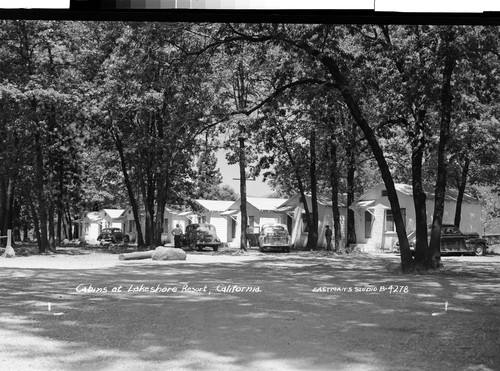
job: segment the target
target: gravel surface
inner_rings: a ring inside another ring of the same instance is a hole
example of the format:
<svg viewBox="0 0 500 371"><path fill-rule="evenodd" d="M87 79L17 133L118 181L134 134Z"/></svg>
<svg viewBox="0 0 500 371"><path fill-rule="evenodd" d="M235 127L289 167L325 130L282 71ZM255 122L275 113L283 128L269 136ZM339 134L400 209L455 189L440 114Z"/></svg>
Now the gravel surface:
<svg viewBox="0 0 500 371"><path fill-rule="evenodd" d="M187 261L163 262L148 260L120 261L117 254L67 248L56 254L0 259L0 298L0 370L327 370L457 370L480 371L500 369L500 313L500 256L444 257L445 271L427 275L402 275L398 270L399 257L393 254L355 254L339 255L322 252L262 253L253 250L243 254L233 250L188 252Z"/></svg>

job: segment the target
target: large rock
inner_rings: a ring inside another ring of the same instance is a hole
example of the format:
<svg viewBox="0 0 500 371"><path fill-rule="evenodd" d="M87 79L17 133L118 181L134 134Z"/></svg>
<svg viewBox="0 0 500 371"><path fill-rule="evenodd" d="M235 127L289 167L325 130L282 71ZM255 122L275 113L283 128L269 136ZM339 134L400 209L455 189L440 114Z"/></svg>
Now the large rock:
<svg viewBox="0 0 500 371"><path fill-rule="evenodd" d="M186 260L186 253L183 249L170 247L158 246L154 251L152 255L152 259L155 260Z"/></svg>

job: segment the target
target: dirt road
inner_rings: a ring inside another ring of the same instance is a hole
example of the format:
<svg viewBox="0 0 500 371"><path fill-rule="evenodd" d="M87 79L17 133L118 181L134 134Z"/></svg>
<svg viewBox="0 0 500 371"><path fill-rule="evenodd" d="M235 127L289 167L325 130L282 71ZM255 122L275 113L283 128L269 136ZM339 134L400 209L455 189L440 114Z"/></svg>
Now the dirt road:
<svg viewBox="0 0 500 371"><path fill-rule="evenodd" d="M360 254L339 256L320 253L263 254L253 251L240 255L230 251L190 253L186 262L119 261L117 255L101 253L20 257L0 260L0 310L0 370L474 370L500 370L500 260L499 256L443 258L447 272L432 275L408 276L399 273L397 256Z"/></svg>

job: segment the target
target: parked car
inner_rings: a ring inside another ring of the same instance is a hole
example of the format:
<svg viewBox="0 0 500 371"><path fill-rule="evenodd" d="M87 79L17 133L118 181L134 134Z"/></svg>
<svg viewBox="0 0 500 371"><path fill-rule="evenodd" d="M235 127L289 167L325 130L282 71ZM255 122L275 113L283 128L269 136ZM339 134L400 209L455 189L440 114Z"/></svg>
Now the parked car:
<svg viewBox="0 0 500 371"><path fill-rule="evenodd" d="M205 247L211 247L213 251L217 251L222 244L220 240L217 235L215 227L213 225L206 223L195 223L187 226L185 232L183 236L183 245L188 246L192 248L196 248L201 251Z"/></svg>
<svg viewBox="0 0 500 371"><path fill-rule="evenodd" d="M114 244L114 243L121 242L128 243L130 239L128 235L126 235L122 232L120 228L103 228L97 239L101 244L105 242L110 242Z"/></svg>
<svg viewBox="0 0 500 371"><path fill-rule="evenodd" d="M260 233L258 240L259 250L262 252L267 249L279 249L286 252L290 252L292 241L291 237L288 232L287 225L279 223L275 223L273 224L265 224L261 226Z"/></svg>
<svg viewBox="0 0 500 371"><path fill-rule="evenodd" d="M474 254L478 256L484 255L488 247L486 239L480 238L478 233L474 232L470 233L462 233L455 225L449 224L443 224L441 230L440 250L442 255L458 253L465 254L463 253ZM408 234L408 238L410 249L413 253L415 249L416 239L416 232L413 231ZM429 226L427 231L428 239L430 243L431 226ZM395 247L399 252L399 242L397 242Z"/></svg>

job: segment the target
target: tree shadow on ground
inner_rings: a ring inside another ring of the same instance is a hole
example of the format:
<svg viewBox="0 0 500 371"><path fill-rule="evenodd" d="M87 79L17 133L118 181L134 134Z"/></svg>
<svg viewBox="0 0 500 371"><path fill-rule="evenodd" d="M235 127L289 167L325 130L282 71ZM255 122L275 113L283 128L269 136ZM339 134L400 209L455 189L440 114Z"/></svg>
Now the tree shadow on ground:
<svg viewBox="0 0 500 371"><path fill-rule="evenodd" d="M139 261L127 262L107 269L75 270L2 268L0 345L3 349L0 369L75 370L84 369L128 370L145 369L290 370L493 370L499 363L499 269L498 262L468 261L466 265L460 263L460 259L450 260L448 272L433 275L407 276L399 273L397 256L298 254L256 254L253 260L204 264Z"/></svg>

